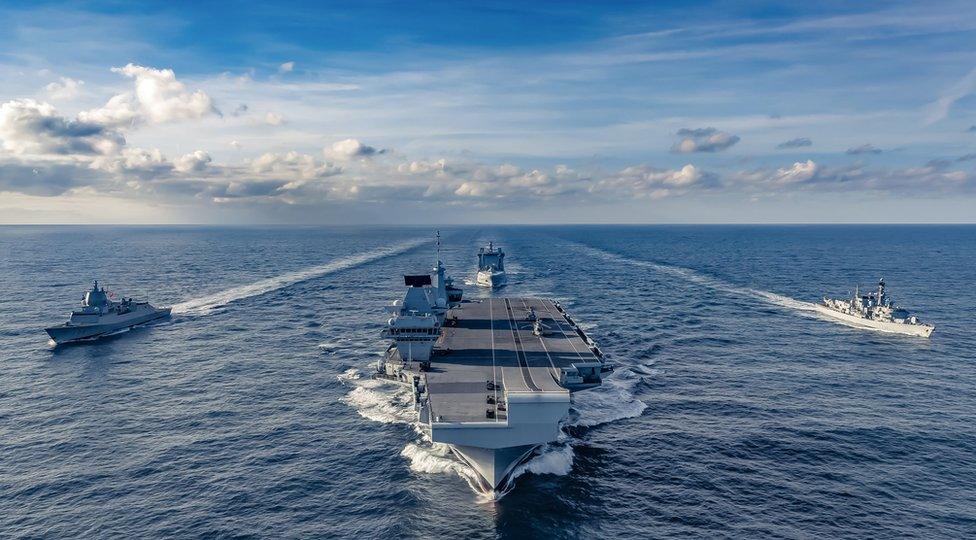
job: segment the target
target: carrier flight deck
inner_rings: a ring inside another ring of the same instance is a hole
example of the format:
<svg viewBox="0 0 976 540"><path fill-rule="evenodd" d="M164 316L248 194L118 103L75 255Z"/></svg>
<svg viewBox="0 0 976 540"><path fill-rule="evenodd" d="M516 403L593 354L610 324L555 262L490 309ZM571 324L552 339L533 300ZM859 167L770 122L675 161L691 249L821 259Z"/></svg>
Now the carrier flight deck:
<svg viewBox="0 0 976 540"><path fill-rule="evenodd" d="M383 334L394 341L377 366L377 376L411 386L420 424L433 442L448 444L455 454L477 471L480 490L500 495L511 488L511 472L521 463L531 458L537 448L558 438L561 420L569 414L571 392L600 386L603 374L613 371L600 350L556 300L537 298L489 298L462 302L462 291L454 286L438 257L432 273L405 276L406 295L388 307L392 315Z"/></svg>
<svg viewBox="0 0 976 540"><path fill-rule="evenodd" d="M554 301L534 298L491 298L482 301L466 302L447 312L440 338L435 344L430 368L426 375L432 415L437 422L485 421L487 412L486 403L487 381L492 381L495 390L487 393L496 396L505 393L551 393L553 398L569 400L569 391L558 383L563 369L571 369L574 364L599 364L599 360ZM532 313L546 330L542 336L533 334L535 323L531 319ZM504 411L496 411L496 421L505 417Z"/></svg>

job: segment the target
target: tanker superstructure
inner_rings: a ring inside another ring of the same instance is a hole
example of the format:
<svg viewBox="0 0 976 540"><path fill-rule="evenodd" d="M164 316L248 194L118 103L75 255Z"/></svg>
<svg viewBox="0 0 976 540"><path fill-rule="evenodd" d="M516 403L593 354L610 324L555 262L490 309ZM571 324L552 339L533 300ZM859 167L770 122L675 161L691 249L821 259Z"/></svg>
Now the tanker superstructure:
<svg viewBox="0 0 976 540"><path fill-rule="evenodd" d="M917 316L911 314L906 310L895 306L891 298L886 291L886 285L882 277L876 290L861 295L858 287L849 299L832 299L824 297L821 303L814 304L818 312L859 327L888 332L905 334L928 338L934 330L934 325L922 323Z"/></svg>
<svg viewBox="0 0 976 540"><path fill-rule="evenodd" d="M56 344L93 339L170 316L171 308L157 308L146 302L137 301L124 297L117 301L110 299L109 294L94 281L92 289L85 292L81 308L71 312L68 322L44 329Z"/></svg>
<svg viewBox="0 0 976 540"><path fill-rule="evenodd" d="M393 341L377 367L378 376L410 386L420 425L432 442L448 444L456 456L477 471L479 490L495 496L510 489L513 469L530 458L539 447L558 439L561 422L569 413L571 392L600 386L603 375L613 370L598 347L556 301L542 298L496 298L462 301L459 290L451 297L439 256L431 273L405 276L406 292L403 299L394 302L384 335Z"/></svg>

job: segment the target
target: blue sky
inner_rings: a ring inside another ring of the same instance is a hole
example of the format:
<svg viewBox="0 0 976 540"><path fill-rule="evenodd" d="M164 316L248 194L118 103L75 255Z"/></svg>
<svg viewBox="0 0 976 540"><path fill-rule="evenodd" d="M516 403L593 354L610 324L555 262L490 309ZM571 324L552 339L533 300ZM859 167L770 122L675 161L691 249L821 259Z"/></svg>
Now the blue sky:
<svg viewBox="0 0 976 540"><path fill-rule="evenodd" d="M976 214L976 3L825 2L816 4L727 2L477 3L241 3L7 2L0 9L7 26L0 34L0 222L428 223L479 222L973 222Z"/></svg>

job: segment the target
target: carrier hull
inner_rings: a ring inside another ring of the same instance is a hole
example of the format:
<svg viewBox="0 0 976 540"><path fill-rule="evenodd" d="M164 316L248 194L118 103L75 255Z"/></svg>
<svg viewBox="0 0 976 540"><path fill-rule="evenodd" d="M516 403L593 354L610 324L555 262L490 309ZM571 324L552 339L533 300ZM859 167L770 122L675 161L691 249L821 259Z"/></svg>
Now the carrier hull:
<svg viewBox="0 0 976 540"><path fill-rule="evenodd" d="M571 393L600 386L603 375L613 369L604 363L602 353L570 316L554 300L535 298L492 298L466 302L449 310L429 362L405 361L397 347L391 346L378 367L380 377L405 384L413 389L415 405L420 425L433 442L446 444L477 473L479 490L492 497L501 496L513 487L512 476L520 464L531 458L539 447L559 440L561 423L570 413ZM546 331L538 334L533 332L534 320L543 321Z"/></svg>

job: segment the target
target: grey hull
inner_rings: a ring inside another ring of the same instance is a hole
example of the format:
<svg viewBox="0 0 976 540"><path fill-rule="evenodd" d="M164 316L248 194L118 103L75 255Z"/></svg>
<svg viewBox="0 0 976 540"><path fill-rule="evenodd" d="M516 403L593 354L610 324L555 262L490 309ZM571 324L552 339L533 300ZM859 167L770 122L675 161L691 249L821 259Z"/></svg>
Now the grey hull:
<svg viewBox="0 0 976 540"><path fill-rule="evenodd" d="M44 329L56 344L62 344L76 341L93 339L161 319L170 316L170 308L163 308L135 317L107 324L79 325L61 325Z"/></svg>
<svg viewBox="0 0 976 540"><path fill-rule="evenodd" d="M451 445L452 450L478 472L485 485L481 487L486 491L495 491L504 486L512 472L518 465L526 461L534 450L541 445L526 445L496 449L480 448L471 446Z"/></svg>

